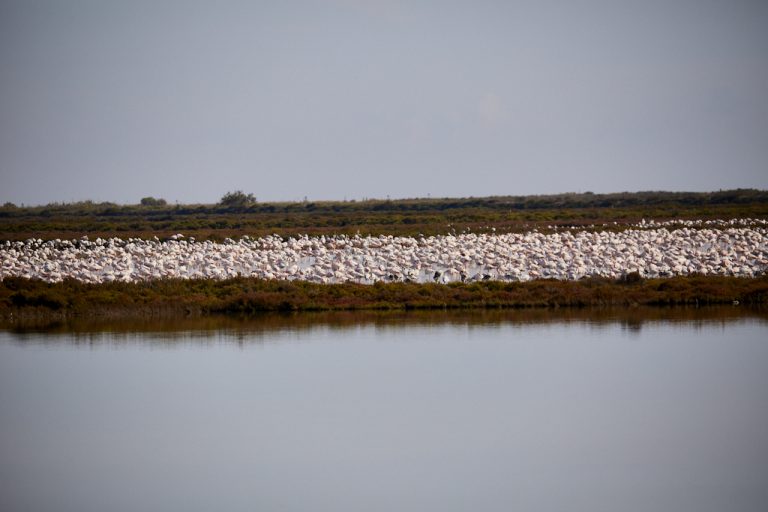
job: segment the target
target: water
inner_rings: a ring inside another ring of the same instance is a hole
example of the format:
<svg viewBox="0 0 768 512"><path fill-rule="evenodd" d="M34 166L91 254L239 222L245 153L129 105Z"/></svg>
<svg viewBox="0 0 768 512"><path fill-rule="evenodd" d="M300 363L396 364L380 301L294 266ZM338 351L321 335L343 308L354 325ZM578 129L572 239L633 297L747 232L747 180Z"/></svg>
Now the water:
<svg viewBox="0 0 768 512"><path fill-rule="evenodd" d="M200 320L187 326L158 323L129 327L80 325L0 331L0 510L112 511L161 510L507 511L512 510L627 511L768 511L768 322L761 316L725 314L705 315L691 311L665 318L568 313L549 321L550 312L441 316L377 316L271 317L255 322Z"/></svg>

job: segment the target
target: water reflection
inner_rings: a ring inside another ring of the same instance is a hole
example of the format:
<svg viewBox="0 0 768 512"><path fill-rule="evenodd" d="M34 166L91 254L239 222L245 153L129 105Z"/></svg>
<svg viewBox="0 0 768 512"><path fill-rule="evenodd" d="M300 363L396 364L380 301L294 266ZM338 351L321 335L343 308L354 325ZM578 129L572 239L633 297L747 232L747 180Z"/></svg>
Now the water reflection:
<svg viewBox="0 0 768 512"><path fill-rule="evenodd" d="M518 311L271 315L246 319L222 318L12 326L0 335L0 510L128 511L143 510L249 510L421 511L598 510L699 512L768 510L768 323L764 312L733 308L693 309Z"/></svg>
<svg viewBox="0 0 768 512"><path fill-rule="evenodd" d="M660 324L682 324L695 329L727 324L748 319L768 324L768 309L725 306L712 307L606 308L594 309L588 308L420 311L410 312L397 311L270 313L245 317L227 316L215 316L183 318L101 319L76 318L52 321L29 319L0 322L0 329L13 334L15 340L25 342L52 343L94 344L108 339L112 342L165 343L170 345L179 341L212 344L211 334L216 333L218 338L238 343L257 343L275 333L304 332L315 330L343 331L371 327L380 332L405 326L430 328L435 326L472 327L482 326L487 329L509 325L586 324L596 330L617 326L626 333L639 335L645 327Z"/></svg>

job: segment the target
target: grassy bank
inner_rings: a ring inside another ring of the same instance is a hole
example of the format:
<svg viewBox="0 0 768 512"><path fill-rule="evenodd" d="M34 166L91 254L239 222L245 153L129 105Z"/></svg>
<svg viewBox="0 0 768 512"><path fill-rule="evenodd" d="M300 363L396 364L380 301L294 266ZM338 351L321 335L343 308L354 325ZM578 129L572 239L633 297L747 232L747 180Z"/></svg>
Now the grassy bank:
<svg viewBox="0 0 768 512"><path fill-rule="evenodd" d="M136 283L85 284L72 279L58 284L13 277L0 282L0 315L6 318L23 316L60 317L125 317L181 315L201 316L220 313L241 314L276 311L389 310L411 310L485 308L625 307L668 305L706 305L739 303L745 305L765 304L768 300L768 276L750 279L718 276L689 276L661 279L612 280L595 278L576 281L541 280L511 283L494 282L441 284L379 283L373 285L345 284L323 285L304 282L269 281L245 278L220 281L206 280L164 280Z"/></svg>

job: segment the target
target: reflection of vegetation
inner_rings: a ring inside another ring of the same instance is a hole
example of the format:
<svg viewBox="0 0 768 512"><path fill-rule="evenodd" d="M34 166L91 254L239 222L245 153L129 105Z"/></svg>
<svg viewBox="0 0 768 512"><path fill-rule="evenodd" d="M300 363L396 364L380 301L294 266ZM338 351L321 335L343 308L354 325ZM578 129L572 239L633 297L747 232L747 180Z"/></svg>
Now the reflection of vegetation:
<svg viewBox="0 0 768 512"><path fill-rule="evenodd" d="M430 235L470 229L474 231L517 231L550 226L587 226L592 224L637 222L642 218L664 220L680 218L697 219L768 218L768 192L753 190L734 190L708 193L649 192L609 194L566 194L543 196L506 196L482 198L378 200L330 202L257 203L252 195L239 191L227 194L217 205L120 205L88 201L21 208L10 205L0 206L0 240L21 240L29 238L76 238L86 234L95 237L166 237L179 232L201 239L221 239L245 234L258 236L276 233L285 236L304 234L371 234Z"/></svg>
<svg viewBox="0 0 768 512"><path fill-rule="evenodd" d="M768 299L768 276L752 279L717 276L690 276L661 279L623 281L595 278L572 281L542 280L506 283L494 281L465 284L380 283L365 285L351 283L327 285L296 281L268 281L249 278L238 278L221 281L172 279L133 283L88 284L73 280L53 283L9 277L0 283L0 315L60 317L75 316L104 316L121 317L163 315L201 315L218 313L249 314L272 311L375 310L398 310L589 307L656 305L702 305L738 302L743 305L764 304Z"/></svg>
<svg viewBox="0 0 768 512"><path fill-rule="evenodd" d="M53 334L63 333L69 335L64 340L92 343L96 333L109 333L112 339L120 341L148 340L172 342L176 340L189 341L196 338L206 343L210 343L210 334L216 332L239 341L257 342L275 332L323 328L339 330L372 326L378 329L399 328L403 326L425 327L443 325L492 327L506 324L585 323L596 329L617 325L636 331L649 323L664 322L683 323L696 325L719 324L751 318L768 322L768 310L764 308L750 308L727 306L683 307L661 308L655 307L617 308L503 309L392 311L351 311L288 313L266 313L248 316L216 315L189 317L131 318L113 319L80 317L54 320L39 317L15 319L0 324L0 328L9 329L18 334L48 333ZM57 342L57 338L46 338L46 341ZM131 336L142 333L138 338Z"/></svg>

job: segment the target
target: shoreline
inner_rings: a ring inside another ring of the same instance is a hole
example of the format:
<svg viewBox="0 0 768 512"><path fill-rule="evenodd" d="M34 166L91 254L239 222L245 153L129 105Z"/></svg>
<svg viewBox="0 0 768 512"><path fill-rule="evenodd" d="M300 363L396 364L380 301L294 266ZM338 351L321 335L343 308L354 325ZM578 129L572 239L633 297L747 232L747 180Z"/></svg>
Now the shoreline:
<svg viewBox="0 0 768 512"><path fill-rule="evenodd" d="M92 284L71 280L55 283L11 277L0 282L0 320L25 319L101 318L105 319L202 317L218 315L252 315L267 312L462 310L589 308L618 308L727 305L758 306L768 303L768 275L753 278L693 275L664 278L644 279L637 276L622 279L590 278L573 281L542 279L523 282L428 283L320 284L303 281L286 281L237 278L222 280L200 279L196 280L166 279L134 283L119 282Z"/></svg>

